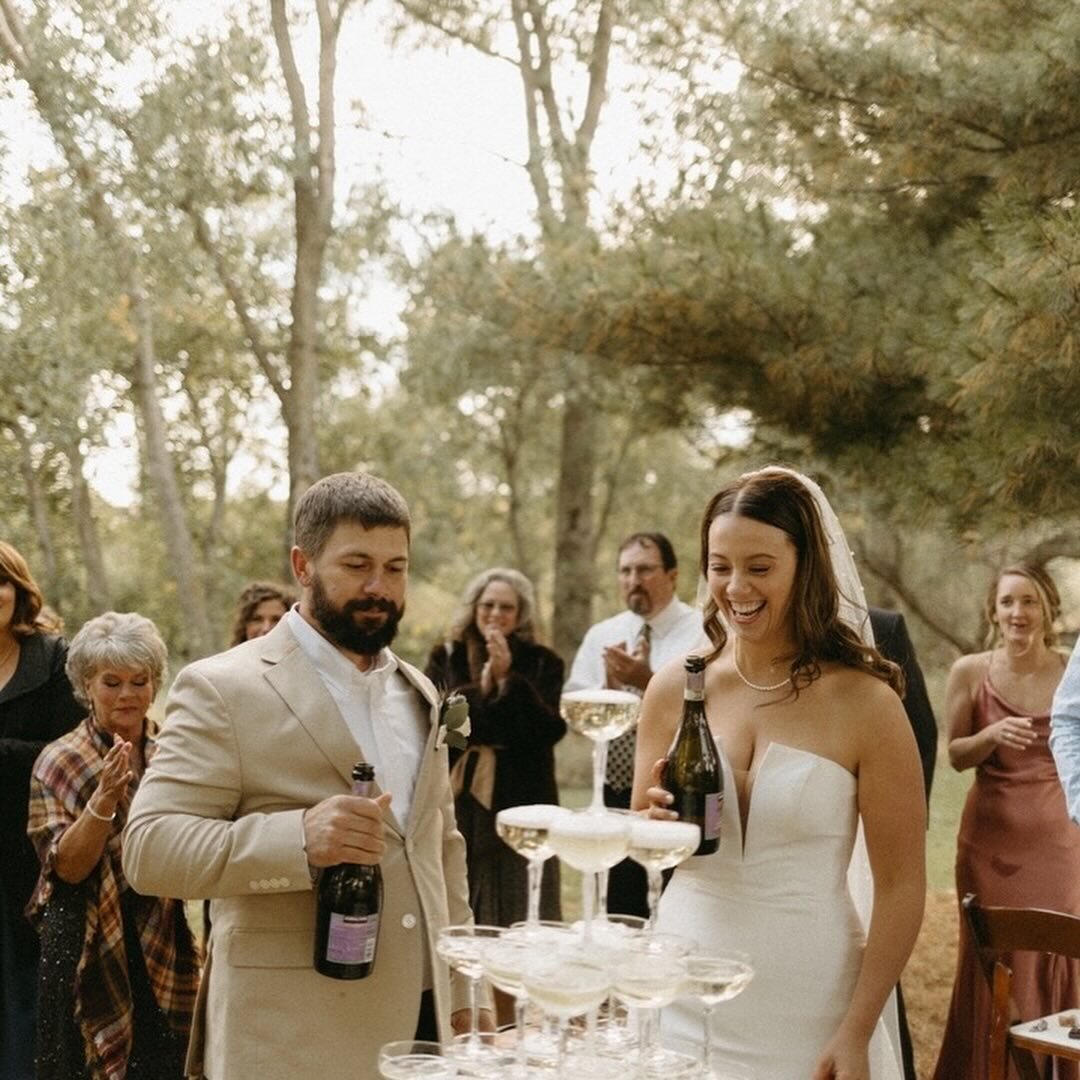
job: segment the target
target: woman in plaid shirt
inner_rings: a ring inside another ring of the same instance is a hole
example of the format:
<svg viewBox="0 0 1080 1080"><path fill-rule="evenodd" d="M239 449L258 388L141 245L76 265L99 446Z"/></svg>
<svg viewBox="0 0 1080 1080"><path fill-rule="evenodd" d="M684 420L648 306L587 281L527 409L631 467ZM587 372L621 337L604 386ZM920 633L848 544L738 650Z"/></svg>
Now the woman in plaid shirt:
<svg viewBox="0 0 1080 1080"><path fill-rule="evenodd" d="M28 912L39 927L41 943L37 1080L179 1080L184 1074L184 1059L198 981L198 955L180 901L136 895L125 880L121 866L121 835L130 802L153 748L147 712L166 674L166 647L153 623L141 615L108 612L88 622L71 642L67 662L68 678L91 713L75 730L47 745L36 761L32 775L28 832L43 866Z"/></svg>

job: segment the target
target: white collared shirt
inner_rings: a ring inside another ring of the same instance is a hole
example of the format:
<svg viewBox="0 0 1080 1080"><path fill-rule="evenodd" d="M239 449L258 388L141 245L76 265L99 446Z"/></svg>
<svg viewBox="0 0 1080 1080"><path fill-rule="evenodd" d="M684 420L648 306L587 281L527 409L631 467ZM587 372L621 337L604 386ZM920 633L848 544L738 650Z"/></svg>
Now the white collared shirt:
<svg viewBox="0 0 1080 1080"><path fill-rule="evenodd" d="M603 688L608 684L603 654L605 648L617 644L631 652L643 625L648 620L651 631L649 658L650 667L654 671L673 658L684 655L707 640L703 631L701 611L674 597L666 607L646 620L639 615L627 610L592 626L585 635L574 659L564 690Z"/></svg>
<svg viewBox="0 0 1080 1080"><path fill-rule="evenodd" d="M388 649L381 650L369 671L362 672L337 648L304 619L295 606L285 616L298 643L315 667L338 708L364 759L375 766L377 783L381 789L392 793L391 809L398 822L406 829L423 753L429 732L429 719L413 686L400 671L396 656Z"/></svg>

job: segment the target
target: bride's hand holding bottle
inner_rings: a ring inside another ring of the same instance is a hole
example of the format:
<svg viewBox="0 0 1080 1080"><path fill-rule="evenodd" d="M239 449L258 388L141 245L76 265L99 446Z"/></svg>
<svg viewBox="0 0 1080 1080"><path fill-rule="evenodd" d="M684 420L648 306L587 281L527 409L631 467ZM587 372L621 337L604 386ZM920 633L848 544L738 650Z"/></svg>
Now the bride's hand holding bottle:
<svg viewBox="0 0 1080 1080"><path fill-rule="evenodd" d="M667 757L659 759L654 763L651 774L651 783L645 792L648 799L647 817L659 820L678 820L678 814L671 807L674 800L672 794L662 786L662 775L667 762Z"/></svg>

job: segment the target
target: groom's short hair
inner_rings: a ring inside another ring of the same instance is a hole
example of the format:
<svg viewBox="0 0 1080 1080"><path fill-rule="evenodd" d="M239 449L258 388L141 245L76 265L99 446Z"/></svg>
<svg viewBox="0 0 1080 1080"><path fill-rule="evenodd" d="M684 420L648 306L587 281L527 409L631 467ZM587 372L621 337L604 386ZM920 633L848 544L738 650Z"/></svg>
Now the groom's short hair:
<svg viewBox="0 0 1080 1080"><path fill-rule="evenodd" d="M366 529L381 527L402 528L411 540L411 521L407 503L398 491L385 480L364 472L340 472L323 477L308 488L297 503L294 516L294 543L310 558L320 555L337 525L346 522L357 524Z"/></svg>

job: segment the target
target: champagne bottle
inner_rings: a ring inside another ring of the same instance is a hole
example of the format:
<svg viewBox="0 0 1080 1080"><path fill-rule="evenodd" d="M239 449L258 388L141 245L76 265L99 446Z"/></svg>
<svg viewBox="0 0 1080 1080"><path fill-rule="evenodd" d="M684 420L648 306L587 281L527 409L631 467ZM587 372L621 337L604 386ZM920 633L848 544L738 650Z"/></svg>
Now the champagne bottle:
<svg viewBox="0 0 1080 1080"><path fill-rule="evenodd" d="M688 656L685 662L686 680L681 721L662 773L662 786L675 797L672 806L681 820L697 824L701 830L701 841L694 855L705 855L715 853L719 846L721 812L724 794L723 773L718 751L707 721L704 705L704 657Z"/></svg>
<svg viewBox="0 0 1080 1080"><path fill-rule="evenodd" d="M322 974L336 979L351 980L366 978L374 969L379 927L379 915L382 905L382 875L378 865L343 863L322 870L317 889L317 908L315 932L314 966ZM353 794L369 797L374 778L374 766L361 762L352 769Z"/></svg>

